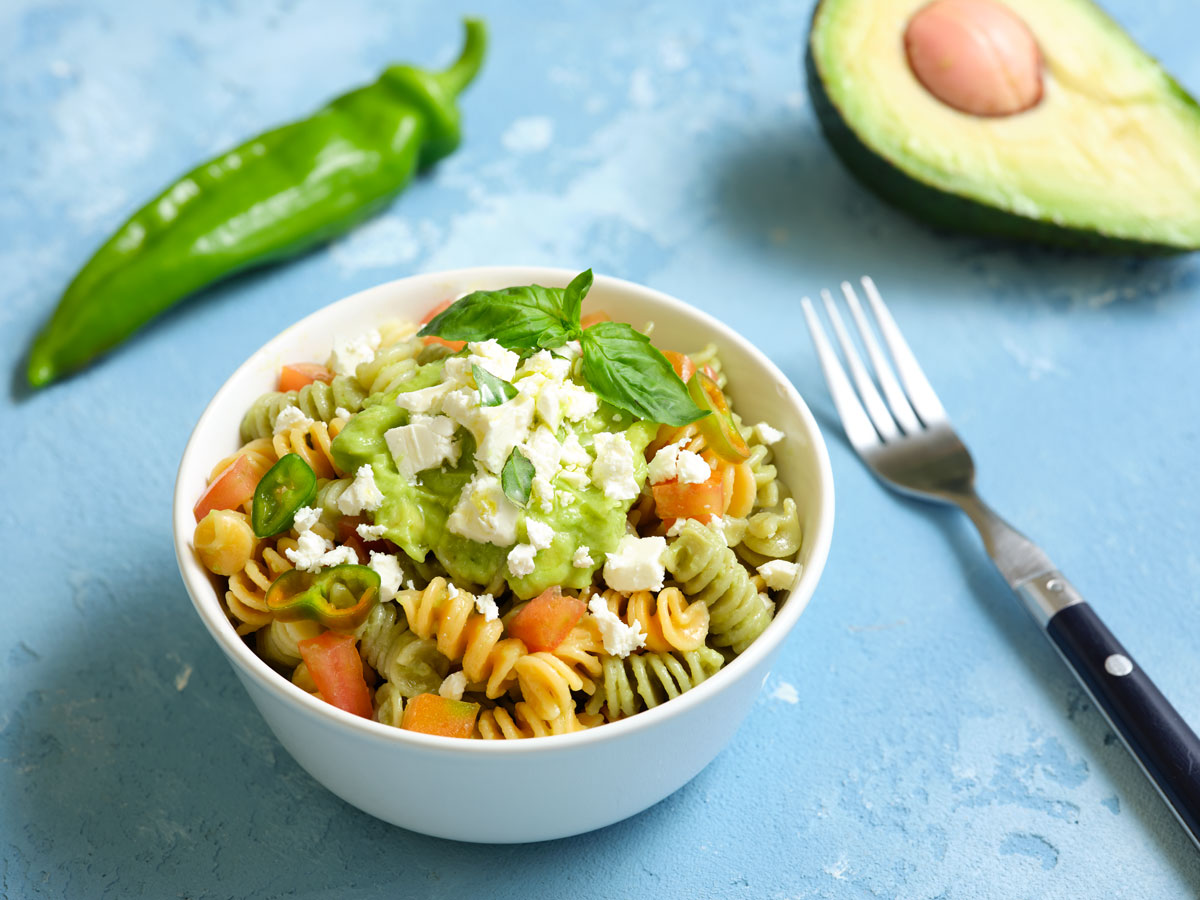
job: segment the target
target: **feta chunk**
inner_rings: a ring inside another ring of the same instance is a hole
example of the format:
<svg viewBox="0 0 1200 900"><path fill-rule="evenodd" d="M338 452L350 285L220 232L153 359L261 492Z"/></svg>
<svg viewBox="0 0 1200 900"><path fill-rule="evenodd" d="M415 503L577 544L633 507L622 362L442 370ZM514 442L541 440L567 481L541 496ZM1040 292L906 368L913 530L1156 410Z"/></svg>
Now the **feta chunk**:
<svg viewBox="0 0 1200 900"><path fill-rule="evenodd" d="M529 357L522 368L523 373L534 373L542 375L547 379L554 382L562 382L567 378L570 368L570 360L557 357L547 350L543 349L536 352Z"/></svg>
<svg viewBox="0 0 1200 900"><path fill-rule="evenodd" d="M614 613L609 608L602 594L594 594L589 602L588 607L600 628L605 652L609 655L624 658L634 651L645 646L647 635L636 626L627 625Z"/></svg>
<svg viewBox="0 0 1200 900"><path fill-rule="evenodd" d="M509 553L507 557L508 570L514 575L520 577L532 574L535 568L534 559L537 551L531 544L517 544Z"/></svg>
<svg viewBox="0 0 1200 900"><path fill-rule="evenodd" d="M771 560L757 567L757 571L763 578L768 588L776 590L786 590L791 588L799 575L800 567L797 563L783 560Z"/></svg>
<svg viewBox="0 0 1200 900"><path fill-rule="evenodd" d="M560 463L565 466L572 466L586 469L592 463L592 457L580 442L578 436L571 431L560 445Z"/></svg>
<svg viewBox="0 0 1200 900"><path fill-rule="evenodd" d="M707 482L712 475L712 471L708 463L699 455L691 451L681 450L678 455L677 465L678 481L682 484L697 484Z"/></svg>
<svg viewBox="0 0 1200 900"><path fill-rule="evenodd" d="M657 536L641 538L634 535L623 535L614 553L608 554L603 571L604 580L610 588L626 593L644 590L658 591L663 587L665 571L662 557L666 549L665 537Z"/></svg>
<svg viewBox="0 0 1200 900"><path fill-rule="evenodd" d="M470 352L467 358L468 364L478 366L501 380L511 383L514 379L520 359L519 355L505 348L494 339L489 339L482 342L471 343L468 347Z"/></svg>
<svg viewBox="0 0 1200 900"><path fill-rule="evenodd" d="M377 330L372 330L357 338L336 343L329 359L329 368L337 374L346 375L353 375L358 365L372 360L382 341L380 334Z"/></svg>
<svg viewBox="0 0 1200 900"><path fill-rule="evenodd" d="M480 407L477 402L477 391L454 390L444 398L442 408L446 415L470 431L476 440L476 459L490 472L499 473L513 448L525 442L533 418L534 402L526 396L518 396L498 406Z"/></svg>
<svg viewBox="0 0 1200 900"><path fill-rule="evenodd" d="M573 566L577 568L588 568L594 566L594 561L590 554L590 548L587 546L579 546L576 550L573 556L572 561Z"/></svg>
<svg viewBox="0 0 1200 900"><path fill-rule="evenodd" d="M340 545L328 551L321 556L320 565L323 567L328 567L346 564L357 565L359 560L357 554L353 548L344 545Z"/></svg>
<svg viewBox="0 0 1200 900"><path fill-rule="evenodd" d="M363 511L376 511L381 505L384 498L375 481L373 468L368 464L364 464L357 470L353 483L337 498L337 508L345 515L355 515Z"/></svg>
<svg viewBox="0 0 1200 900"><path fill-rule="evenodd" d="M524 454L534 467L536 475L549 481L555 477L559 468L563 449L554 433L544 425L537 428L532 435L521 447Z"/></svg>
<svg viewBox="0 0 1200 900"><path fill-rule="evenodd" d="M297 541L297 547L293 549L289 548L285 549L285 554L297 570L309 572L317 572L321 567L323 558L326 552L332 549L332 543L316 533L306 529L300 532Z"/></svg>
<svg viewBox="0 0 1200 900"><path fill-rule="evenodd" d="M711 475L711 469L706 461L696 453L682 448L685 440L661 448L648 465L648 478L652 484L674 481L685 484L706 482Z"/></svg>
<svg viewBox="0 0 1200 900"><path fill-rule="evenodd" d="M571 381L566 381L559 390L559 400L563 415L568 421L577 421L593 414L598 410L599 400L598 396L590 390Z"/></svg>
<svg viewBox="0 0 1200 900"><path fill-rule="evenodd" d="M516 541L519 510L504 494L499 478L478 471L461 493L454 509L447 520L447 527L451 532L481 543L490 543L502 547L511 545Z"/></svg>
<svg viewBox="0 0 1200 900"><path fill-rule="evenodd" d="M475 607L477 612L484 617L484 621L493 621L499 619L499 611L497 603L490 593L486 593L476 596L475 601Z"/></svg>
<svg viewBox="0 0 1200 900"><path fill-rule="evenodd" d="M335 410L335 418L339 418L349 420L354 415L347 408L338 406Z"/></svg>
<svg viewBox="0 0 1200 900"><path fill-rule="evenodd" d="M432 410L437 411L446 395L450 392L454 385L448 382L444 382L420 389L411 391L402 391L397 395L395 403L399 407L413 413L427 413Z"/></svg>
<svg viewBox="0 0 1200 900"><path fill-rule="evenodd" d="M760 422L753 427L753 432L760 442L766 445L772 445L782 440L786 436L783 432L774 428L765 422Z"/></svg>
<svg viewBox="0 0 1200 900"><path fill-rule="evenodd" d="M368 566L379 575L381 582L380 599L385 602L393 600L400 588L402 581L402 574L397 557L391 554L371 551ZM410 581L409 588L413 589Z"/></svg>
<svg viewBox="0 0 1200 900"><path fill-rule="evenodd" d="M274 420L273 427L273 433L277 435L289 431L297 425L308 427L315 423L299 409L293 406L288 406L281 410Z"/></svg>
<svg viewBox="0 0 1200 900"><path fill-rule="evenodd" d="M373 541L381 539L386 532L388 526L380 524L364 524L356 525L356 531L359 536L367 541Z"/></svg>
<svg viewBox="0 0 1200 900"><path fill-rule="evenodd" d="M621 500L633 499L637 497L639 490L635 477L633 449L625 435L620 433L599 432L594 437L593 446L597 454L591 468L593 483L603 490L606 497Z"/></svg>
<svg viewBox="0 0 1200 900"><path fill-rule="evenodd" d="M438 692L441 697L453 700L461 700L467 685L467 680L464 672L460 671L447 675L443 680L439 688Z"/></svg>
<svg viewBox="0 0 1200 900"><path fill-rule="evenodd" d="M409 482L413 481L417 473L447 462L452 464L457 462L460 450L458 442L453 439L456 427L455 421L445 415L431 416L414 414L408 424L387 430L384 435L384 439L401 475Z"/></svg>
<svg viewBox="0 0 1200 900"><path fill-rule="evenodd" d="M298 533L308 531L319 521L320 515L320 511L311 507L301 507L294 515L294 527Z"/></svg>
<svg viewBox="0 0 1200 900"><path fill-rule="evenodd" d="M553 541L555 532L551 526L541 521L526 519L526 531L528 540L535 550L549 549Z"/></svg>

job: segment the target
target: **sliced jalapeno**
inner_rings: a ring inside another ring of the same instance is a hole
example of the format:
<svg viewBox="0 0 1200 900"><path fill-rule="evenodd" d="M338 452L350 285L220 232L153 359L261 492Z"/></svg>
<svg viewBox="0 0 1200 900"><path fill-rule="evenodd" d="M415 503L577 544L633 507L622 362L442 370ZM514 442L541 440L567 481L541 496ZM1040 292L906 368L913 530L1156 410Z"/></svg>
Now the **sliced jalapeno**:
<svg viewBox="0 0 1200 900"><path fill-rule="evenodd" d="M302 457L295 453L289 453L281 458L260 480L255 491L252 508L252 523L255 534L261 538L270 537L291 528L297 511L311 502L316 497L317 481L314 471Z"/></svg>
<svg viewBox="0 0 1200 900"><path fill-rule="evenodd" d="M342 564L314 573L293 569L282 574L271 584L266 595L266 608L281 621L315 620L327 629L345 632L353 630L363 623L380 596L381 577L373 570L365 566L350 564Z"/></svg>
<svg viewBox="0 0 1200 900"><path fill-rule="evenodd" d="M739 463L749 458L749 447L735 425L729 405L721 389L711 377L699 369L691 377L687 385L690 396L699 408L712 414L700 419L697 423L712 449L721 458L732 463Z"/></svg>

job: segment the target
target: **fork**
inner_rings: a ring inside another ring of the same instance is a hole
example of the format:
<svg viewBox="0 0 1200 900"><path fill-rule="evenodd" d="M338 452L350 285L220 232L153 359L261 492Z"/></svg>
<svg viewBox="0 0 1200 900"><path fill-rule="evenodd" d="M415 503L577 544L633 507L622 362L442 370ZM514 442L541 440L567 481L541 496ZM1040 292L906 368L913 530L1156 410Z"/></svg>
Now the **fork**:
<svg viewBox="0 0 1200 900"><path fill-rule="evenodd" d="M1200 849L1200 740L1069 581L1053 565L1043 550L999 517L979 498L974 487L974 462L966 446L953 429L943 407L869 276L860 280L891 361L880 346L852 284L843 281L841 290L874 373L874 380L859 355L829 290L821 291L826 311L850 371L848 378L809 298L802 298L803 311L827 383L850 444L874 474L889 487L911 497L958 506L968 515L982 537L987 553L1146 774L1196 846Z"/></svg>

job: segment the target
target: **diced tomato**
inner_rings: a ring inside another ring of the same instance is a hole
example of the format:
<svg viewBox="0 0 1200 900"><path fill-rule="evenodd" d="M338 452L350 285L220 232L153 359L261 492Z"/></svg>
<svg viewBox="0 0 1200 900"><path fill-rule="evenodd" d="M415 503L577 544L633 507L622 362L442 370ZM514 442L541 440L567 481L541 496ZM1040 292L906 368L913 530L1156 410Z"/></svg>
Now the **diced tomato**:
<svg viewBox="0 0 1200 900"><path fill-rule="evenodd" d="M364 674L362 662L356 647L356 640L353 635L327 631L315 637L299 641L297 646L316 687L325 700L335 706L355 715L370 718L373 710L371 697Z"/></svg>
<svg viewBox="0 0 1200 900"><path fill-rule="evenodd" d="M687 355L674 351L663 351L663 354L672 365L676 373L682 381L687 382L695 371L695 366L691 359Z"/></svg>
<svg viewBox="0 0 1200 900"><path fill-rule="evenodd" d="M465 341L450 341L434 336L426 336L422 338L426 345L439 344L446 346L455 352L462 350L466 343ZM428 324L432 319L451 305L453 300L447 299L438 304L428 311L419 324L423 325Z"/></svg>
<svg viewBox="0 0 1200 900"><path fill-rule="evenodd" d="M318 381L328 383L334 379L334 373L322 365L315 363L293 363L282 366L279 377L278 390L284 392L297 390L313 382Z"/></svg>
<svg viewBox="0 0 1200 900"><path fill-rule="evenodd" d="M586 612L586 604L582 599L562 594L560 586L552 586L521 609L508 625L509 635L521 639L532 652L553 651L558 647Z"/></svg>
<svg viewBox="0 0 1200 900"><path fill-rule="evenodd" d="M260 474L246 456L242 455L222 472L205 490L194 507L194 514L197 522L201 521L212 509L237 509L253 497Z"/></svg>
<svg viewBox="0 0 1200 900"><path fill-rule="evenodd" d="M473 736L476 718L480 710L480 704L443 697L437 694L423 693L409 700L404 710L400 727L418 732L449 737L468 738Z"/></svg>
<svg viewBox="0 0 1200 900"><path fill-rule="evenodd" d="M709 515L722 515L725 508L725 475L722 467L713 469L709 479L701 483L681 483L676 480L668 481L652 485L656 513L660 519L689 518L702 518Z"/></svg>
<svg viewBox="0 0 1200 900"><path fill-rule="evenodd" d="M583 330L601 322L607 322L612 321L611 317L606 311L594 311L582 316L580 324Z"/></svg>
<svg viewBox="0 0 1200 900"><path fill-rule="evenodd" d="M717 372L713 369L711 365L706 364L702 370L707 376L715 382L718 378Z"/></svg>

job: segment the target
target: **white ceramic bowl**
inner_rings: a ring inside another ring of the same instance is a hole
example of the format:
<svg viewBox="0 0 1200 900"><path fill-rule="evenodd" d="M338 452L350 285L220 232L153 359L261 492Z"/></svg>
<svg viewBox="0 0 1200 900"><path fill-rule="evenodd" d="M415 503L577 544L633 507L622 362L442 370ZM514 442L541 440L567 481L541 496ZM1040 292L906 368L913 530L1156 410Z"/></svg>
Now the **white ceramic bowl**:
<svg viewBox="0 0 1200 900"><path fill-rule="evenodd" d="M250 357L221 388L202 415L186 447L178 473L173 514L176 553L183 580L200 617L280 742L313 777L351 804L385 821L432 836L479 842L527 842L563 837L603 827L646 809L692 779L730 740L766 679L773 660L814 592L827 556L833 523L833 484L826 449L810 411L782 373L750 343L713 318L667 295L618 279L598 276L583 309L605 309L619 320L655 323L654 338L661 349L695 350L715 340L729 378L734 407L749 423L765 420L786 432L786 441L775 447L780 476L795 493L803 526L802 577L762 636L715 676L675 700L627 719L574 734L516 741L469 741L404 731L348 714L307 694L277 674L240 639L227 620L213 582L192 551L193 507L215 462L238 447L238 425L246 408L260 393L273 389L282 362L326 358L335 337L356 337L388 318L420 318L434 303L469 291L532 283L564 287L575 272L551 268L494 267L415 276L366 290L323 308L283 332Z"/></svg>

